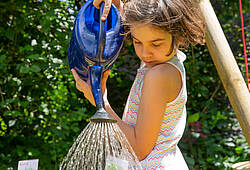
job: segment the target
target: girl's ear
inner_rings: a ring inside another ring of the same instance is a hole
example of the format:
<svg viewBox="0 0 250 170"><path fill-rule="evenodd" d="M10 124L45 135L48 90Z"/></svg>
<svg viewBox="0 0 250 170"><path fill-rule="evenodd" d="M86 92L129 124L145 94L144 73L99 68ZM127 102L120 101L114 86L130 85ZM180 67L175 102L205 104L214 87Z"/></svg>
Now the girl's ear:
<svg viewBox="0 0 250 170"><path fill-rule="evenodd" d="M184 47L182 48L186 47L186 45L185 38L180 36L176 37L175 38L175 49L178 50L178 49Z"/></svg>

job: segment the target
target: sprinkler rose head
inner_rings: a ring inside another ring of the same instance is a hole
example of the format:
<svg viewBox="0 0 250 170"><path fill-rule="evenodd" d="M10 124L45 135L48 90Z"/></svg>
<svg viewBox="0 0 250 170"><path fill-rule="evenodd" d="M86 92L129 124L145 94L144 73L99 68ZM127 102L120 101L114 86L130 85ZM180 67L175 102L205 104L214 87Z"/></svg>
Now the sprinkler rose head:
<svg viewBox="0 0 250 170"><path fill-rule="evenodd" d="M106 112L106 111L102 105L101 107L101 103L96 106L97 110L95 114L90 118L90 122L98 123L102 122L115 123L118 121L114 119Z"/></svg>
<svg viewBox="0 0 250 170"><path fill-rule="evenodd" d="M86 81L89 77L88 72L88 66L95 65L102 66L104 71L111 67L118 55L123 43L124 33L119 12L114 5L112 5L108 16L104 26L104 37L103 52L101 60L98 55L99 43L100 45L99 39L100 11L93 6L93 2L94 1L90 0L86 2L78 13L74 23L74 27L72 32L71 37L68 53L68 60L70 69L74 68L78 73L82 79Z"/></svg>

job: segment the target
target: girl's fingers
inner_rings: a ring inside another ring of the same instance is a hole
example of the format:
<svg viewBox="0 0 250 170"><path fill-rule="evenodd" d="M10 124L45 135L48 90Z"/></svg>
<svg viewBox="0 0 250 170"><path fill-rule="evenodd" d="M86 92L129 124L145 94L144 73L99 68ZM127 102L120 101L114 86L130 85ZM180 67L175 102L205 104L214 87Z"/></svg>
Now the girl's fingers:
<svg viewBox="0 0 250 170"><path fill-rule="evenodd" d="M107 69L109 70L106 70L103 74L103 81L104 79L105 83L108 78L111 71L112 70Z"/></svg>
<svg viewBox="0 0 250 170"><path fill-rule="evenodd" d="M88 83L81 79L77 73L74 69L71 69L73 76L77 84L81 85L80 86L84 85L82 86L88 85ZM107 69L109 70L107 70L104 72L102 77L102 81L106 82L111 71L112 70Z"/></svg>
<svg viewBox="0 0 250 170"><path fill-rule="evenodd" d="M81 79L77 73L74 69L71 69L73 75L76 82L76 88L81 92L84 94L85 98L89 100L91 104L95 106L95 102L92 94L91 87L88 83Z"/></svg>
<svg viewBox="0 0 250 170"><path fill-rule="evenodd" d="M108 15L112 4L112 0L105 0L105 4L103 12L101 19L103 21L105 21Z"/></svg>
<svg viewBox="0 0 250 170"><path fill-rule="evenodd" d="M71 69L73 76L76 82L79 86L87 86L87 83L81 79L77 73L74 69Z"/></svg>
<svg viewBox="0 0 250 170"><path fill-rule="evenodd" d="M76 82L78 83L80 80L80 78L75 70L76 69L71 69L71 71Z"/></svg>
<svg viewBox="0 0 250 170"><path fill-rule="evenodd" d="M106 82L108 78L111 71L112 70L107 69L109 70L107 70L103 73L102 80L102 86L105 90L106 86Z"/></svg>
<svg viewBox="0 0 250 170"><path fill-rule="evenodd" d="M79 91L84 93L85 96L94 106L93 102L94 104L93 100L94 101L92 94L91 87L89 84L90 83L88 79L88 82L86 82L80 78L76 71L73 69L71 69L73 75L76 82L76 87ZM102 84L102 90L104 96L106 89L106 82L108 78L111 71L111 69L110 71L109 69L104 72L102 77L102 81L101 86Z"/></svg>
<svg viewBox="0 0 250 170"><path fill-rule="evenodd" d="M107 70L103 73L102 80L102 91L104 96L104 93L106 89L106 83L109 76L109 74L111 71L112 70Z"/></svg>
<svg viewBox="0 0 250 170"><path fill-rule="evenodd" d="M76 84L76 88L81 92L83 92L83 88L77 83Z"/></svg>
<svg viewBox="0 0 250 170"><path fill-rule="evenodd" d="M98 10L99 8L100 3L104 0L94 0L93 3L94 7L95 6Z"/></svg>
<svg viewBox="0 0 250 170"><path fill-rule="evenodd" d="M104 1L105 3L104 9L103 12L101 19L103 21L105 21L108 15L112 4L112 0L94 0L93 3L94 6L99 9L101 2Z"/></svg>

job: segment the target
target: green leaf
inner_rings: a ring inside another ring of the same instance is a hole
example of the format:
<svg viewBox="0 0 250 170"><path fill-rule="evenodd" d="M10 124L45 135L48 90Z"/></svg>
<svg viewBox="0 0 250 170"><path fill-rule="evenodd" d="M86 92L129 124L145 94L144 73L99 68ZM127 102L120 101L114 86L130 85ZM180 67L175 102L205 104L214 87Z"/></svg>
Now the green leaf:
<svg viewBox="0 0 250 170"><path fill-rule="evenodd" d="M6 32L6 37L10 39L11 40L15 39L14 38L15 32L11 29L9 28Z"/></svg>
<svg viewBox="0 0 250 170"><path fill-rule="evenodd" d="M19 71L21 72L19 73L28 73L30 70L28 66L24 65L21 66Z"/></svg>
<svg viewBox="0 0 250 170"><path fill-rule="evenodd" d="M241 154L243 152L243 148L239 147L237 147L236 146L235 151L237 154Z"/></svg>
<svg viewBox="0 0 250 170"><path fill-rule="evenodd" d="M26 147L21 146L17 146L16 148L16 152L18 156L23 156L23 152L25 148Z"/></svg>
<svg viewBox="0 0 250 170"><path fill-rule="evenodd" d="M33 54L29 56L26 58L38 60L40 56L39 54Z"/></svg>
<svg viewBox="0 0 250 170"><path fill-rule="evenodd" d="M27 101L22 101L20 102L21 106L26 107L28 106L29 102Z"/></svg>
<svg viewBox="0 0 250 170"><path fill-rule="evenodd" d="M41 70L39 66L37 65L32 65L30 69L32 72L39 72Z"/></svg>
<svg viewBox="0 0 250 170"><path fill-rule="evenodd" d="M1 117L0 118L0 136L3 136L4 135L6 130L7 130L7 126Z"/></svg>
<svg viewBox="0 0 250 170"><path fill-rule="evenodd" d="M188 116L188 122L191 123L197 121L198 121L200 116L199 117L199 113L195 113L195 114Z"/></svg>
<svg viewBox="0 0 250 170"><path fill-rule="evenodd" d="M46 58L41 56L42 55L36 54L31 54L33 55L29 55L27 58L31 59L36 60L46 61L47 59Z"/></svg>
<svg viewBox="0 0 250 170"><path fill-rule="evenodd" d="M6 57L6 55L1 55L0 58L0 63L3 63L5 61Z"/></svg>
<svg viewBox="0 0 250 170"><path fill-rule="evenodd" d="M33 51L33 47L30 45L26 45L24 48L24 50L29 51Z"/></svg>
<svg viewBox="0 0 250 170"><path fill-rule="evenodd" d="M54 10L51 10L47 12L47 16L50 17L56 16L55 15Z"/></svg>
<svg viewBox="0 0 250 170"><path fill-rule="evenodd" d="M19 52L21 52L21 53L25 51L33 51L33 47L30 45L26 45L23 47L19 47Z"/></svg>
<svg viewBox="0 0 250 170"><path fill-rule="evenodd" d="M5 111L4 114L4 116L10 116L15 117L22 116L22 113L18 111Z"/></svg>
<svg viewBox="0 0 250 170"><path fill-rule="evenodd" d="M185 159L187 161L188 165L192 165L192 168L195 164L195 160L191 157L186 156Z"/></svg>

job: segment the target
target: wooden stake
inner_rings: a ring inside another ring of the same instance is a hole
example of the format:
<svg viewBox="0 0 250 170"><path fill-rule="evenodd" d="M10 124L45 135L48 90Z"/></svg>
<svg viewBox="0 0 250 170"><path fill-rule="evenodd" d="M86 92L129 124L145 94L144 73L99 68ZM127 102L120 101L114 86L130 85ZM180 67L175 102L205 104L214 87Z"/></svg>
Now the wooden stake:
<svg viewBox="0 0 250 170"><path fill-rule="evenodd" d="M200 0L199 5L206 23L207 30L206 33L206 43L221 80L228 95L231 104L244 134L250 147L250 94L245 83L232 52L228 43L221 27L211 4L208 0Z"/></svg>

